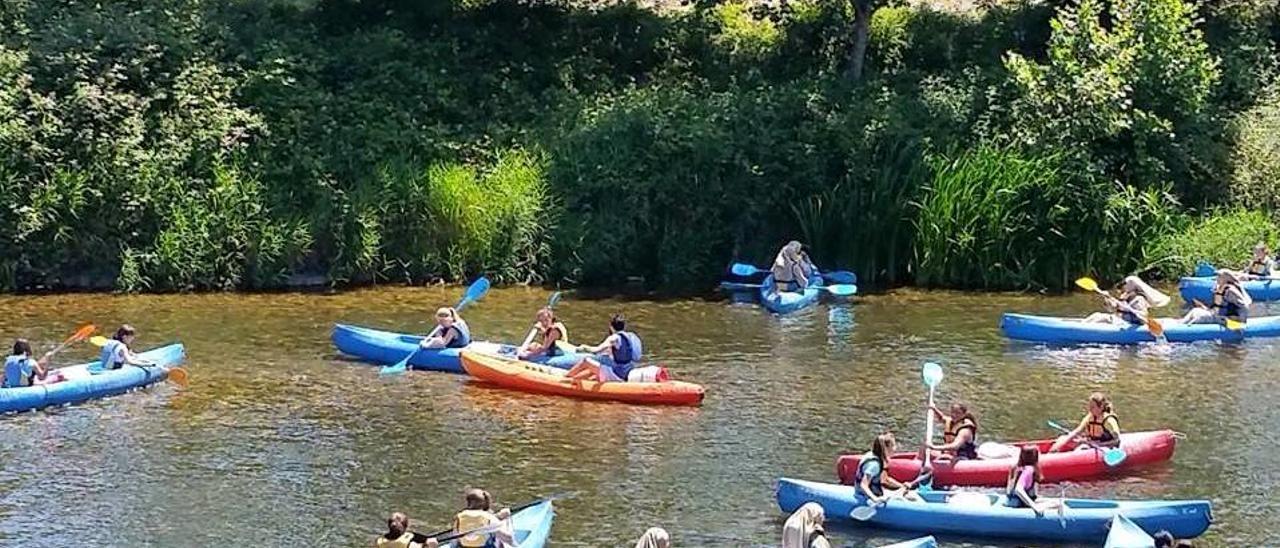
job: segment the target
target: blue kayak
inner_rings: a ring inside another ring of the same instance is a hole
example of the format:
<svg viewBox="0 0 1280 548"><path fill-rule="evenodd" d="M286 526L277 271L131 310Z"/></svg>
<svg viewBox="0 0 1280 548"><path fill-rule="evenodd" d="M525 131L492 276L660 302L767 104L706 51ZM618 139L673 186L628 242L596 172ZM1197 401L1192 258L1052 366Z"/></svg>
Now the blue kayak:
<svg viewBox="0 0 1280 548"><path fill-rule="evenodd" d="M1031 509L1007 507L1004 495L985 495L965 491L966 499L979 498L983 504L949 504L950 491L921 492L922 501L892 499L865 522L854 520L850 513L863 503L855 487L782 478L777 487L777 502L784 512L791 513L807 502L817 502L822 506L828 519L910 531L987 537L1047 540L1100 544L1106 540L1112 518L1121 513L1146 530L1167 530L1177 538L1193 538L1205 532L1212 521L1210 502L1205 500L1183 501L1123 501L1068 499L1061 521L1054 510L1039 518Z"/></svg>
<svg viewBox="0 0 1280 548"><path fill-rule="evenodd" d="M155 366L142 367L128 366L113 370L102 370L99 361L57 369L50 372L60 374L65 380L55 383L16 388L0 388L0 412L7 413L39 409L52 406L68 405L121 394L166 380L170 367L180 364L185 357L183 344L173 344L138 354L139 358L155 362Z"/></svg>
<svg viewBox="0 0 1280 548"><path fill-rule="evenodd" d="M1007 313L1002 316L1000 327L1005 335L1011 339L1047 343L1071 344L1084 343L1119 344L1132 344L1157 340L1144 325L1101 323L1088 323L1076 318L1063 318ZM1247 338L1280 336L1280 316L1266 316L1250 319L1242 330L1234 331L1218 324L1183 324L1174 319L1160 319L1161 324L1165 327L1164 336L1169 342L1189 342L1209 340L1239 341Z"/></svg>
<svg viewBox="0 0 1280 548"><path fill-rule="evenodd" d="M936 539L932 536L927 536L880 547L883 548L936 548L937 544Z"/></svg>
<svg viewBox="0 0 1280 548"><path fill-rule="evenodd" d="M801 310L817 303L824 291L818 288L823 285L823 279L819 276L813 276L810 280L810 286L799 292L784 291L779 293L776 289L773 277L771 273L764 280L760 288L760 295L763 306L770 311L777 314L787 314Z"/></svg>
<svg viewBox="0 0 1280 548"><path fill-rule="evenodd" d="M1141 528L1123 515L1117 515L1112 520L1104 548L1152 548L1154 544L1154 538Z"/></svg>
<svg viewBox="0 0 1280 548"><path fill-rule="evenodd" d="M544 548L547 544L554 517L554 509L551 501L546 501L512 514L512 522L514 530L514 537L520 548ZM443 548L456 546L454 543L442 544Z"/></svg>
<svg viewBox="0 0 1280 548"><path fill-rule="evenodd" d="M1202 303L1207 304L1212 303L1215 278L1211 277L1182 277L1179 284L1179 290L1184 301L1190 303L1194 300L1198 300ZM1280 277L1258 280L1247 280L1241 284L1244 289L1253 300L1260 302L1280 300Z"/></svg>
<svg viewBox="0 0 1280 548"><path fill-rule="evenodd" d="M331 336L335 346L342 352L376 364L385 365L397 363L416 350L424 337L342 324L336 324ZM461 363L460 355L463 350L514 358L517 348L511 345L476 341L464 348L454 348L418 350L409 362L412 369L458 373L464 373ZM566 352L550 359L540 358L532 361L566 369L570 368L582 359L583 355Z"/></svg>

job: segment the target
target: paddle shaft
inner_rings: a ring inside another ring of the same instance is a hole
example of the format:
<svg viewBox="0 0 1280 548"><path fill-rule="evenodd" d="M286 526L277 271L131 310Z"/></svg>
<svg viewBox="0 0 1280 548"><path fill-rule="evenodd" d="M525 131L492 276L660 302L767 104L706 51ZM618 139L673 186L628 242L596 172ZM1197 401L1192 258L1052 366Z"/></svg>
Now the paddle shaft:
<svg viewBox="0 0 1280 548"><path fill-rule="evenodd" d="M489 527L483 527L476 530L451 535L452 528L446 529L427 535L420 533L414 533L414 542L424 543L428 538L436 538L441 543L487 529ZM527 503L511 509L511 514L513 515L521 511L554 499L559 498L564 495L555 495L555 496L544 498ZM441 537L441 535L450 535L447 537Z"/></svg>

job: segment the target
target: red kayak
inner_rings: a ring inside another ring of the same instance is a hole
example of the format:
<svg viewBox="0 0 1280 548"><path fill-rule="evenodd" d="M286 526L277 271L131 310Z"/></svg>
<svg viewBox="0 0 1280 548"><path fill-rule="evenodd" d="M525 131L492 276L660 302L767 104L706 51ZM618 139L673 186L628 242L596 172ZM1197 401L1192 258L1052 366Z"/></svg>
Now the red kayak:
<svg viewBox="0 0 1280 548"><path fill-rule="evenodd" d="M1121 447L1127 454L1127 458L1116 467L1108 467L1103 460L1103 451L1095 449L1074 450L1074 442L1058 453L1046 453L1055 440L1028 441L1009 444L1015 447L1037 445L1041 452L1039 463L1046 482L1070 481L1108 475L1168 460L1172 457L1175 447L1175 433L1169 429L1160 431L1127 433L1121 435ZM951 461L947 460L935 460L931 463L935 470L933 482L935 486L983 486L1002 487L1006 485L1009 471L1016 463L1016 455L1008 458ZM922 461L917 458L917 453L899 453L892 457L889 470L892 477L901 481L910 481L918 476ZM862 455L843 455L838 458L836 468L840 482L852 485Z"/></svg>

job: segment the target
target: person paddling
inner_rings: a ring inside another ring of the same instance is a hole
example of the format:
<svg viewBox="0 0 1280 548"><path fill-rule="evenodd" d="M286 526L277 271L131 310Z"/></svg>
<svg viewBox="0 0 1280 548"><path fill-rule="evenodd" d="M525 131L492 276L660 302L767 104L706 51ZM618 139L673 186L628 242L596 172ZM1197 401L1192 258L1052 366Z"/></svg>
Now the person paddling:
<svg viewBox="0 0 1280 548"><path fill-rule="evenodd" d="M1275 273L1276 267L1275 261L1271 256L1268 248L1265 242L1258 242L1253 249L1253 255L1249 264L1244 268L1245 279L1254 279L1271 277Z"/></svg>
<svg viewBox="0 0 1280 548"><path fill-rule="evenodd" d="M777 255L770 271L775 285L775 290L779 292L790 291L801 291L808 287L813 274L816 270L807 256L803 251L802 243L793 240L784 245Z"/></svg>
<svg viewBox="0 0 1280 548"><path fill-rule="evenodd" d="M1252 299L1242 285L1243 275L1227 269L1218 269L1216 275L1212 303L1209 307L1196 306L1188 311L1180 321L1185 324L1209 324L1214 323L1225 324L1227 320L1237 321L1243 323L1247 322L1249 307L1252 303Z"/></svg>
<svg viewBox="0 0 1280 548"><path fill-rule="evenodd" d="M854 485L858 488L858 494L872 503L884 503L892 497L901 497L914 500L919 497L908 486L894 479L889 472L889 460L897 447L894 434L886 432L878 436L873 443L872 450L862 456L855 477ZM894 490L886 492L885 487Z"/></svg>
<svg viewBox="0 0 1280 548"><path fill-rule="evenodd" d="M136 329L130 325L124 324L118 328L113 338L108 340L101 350L99 371L120 369L126 365L133 365L141 367L155 366L153 362L138 357L128 346L136 339Z"/></svg>
<svg viewBox="0 0 1280 548"><path fill-rule="evenodd" d="M556 357L564 353L557 344L563 342L568 343L567 328L556 317L552 309L544 307L537 312L534 327L536 338L520 348L517 353L518 359L529 360L541 357Z"/></svg>
<svg viewBox="0 0 1280 548"><path fill-rule="evenodd" d="M16 388L30 386L36 383L37 379L44 380L48 372L48 362L53 353L47 353L38 360L32 360L32 349L30 343L25 339L19 338L14 343L12 355L8 356L5 361L3 384L2 388Z"/></svg>
<svg viewBox="0 0 1280 548"><path fill-rule="evenodd" d="M458 539L457 545L466 548L492 548L500 546L516 546L509 522L511 515L510 509L505 508L496 513L491 513L492 499L489 493L480 489L471 488L464 492L465 508L455 516L453 531L457 534L505 523L506 527L502 527L491 533L475 533L466 535Z"/></svg>
<svg viewBox="0 0 1280 548"><path fill-rule="evenodd" d="M1048 452L1052 453L1061 451L1066 445L1074 441L1084 441L1094 446L1109 447L1119 447L1121 434L1118 418L1114 413L1112 404L1108 397L1102 392L1095 392L1090 395L1086 405L1087 412L1075 429L1057 439ZM1088 447L1083 442L1079 448Z"/></svg>
<svg viewBox="0 0 1280 548"><path fill-rule="evenodd" d="M932 458L951 458L955 460L977 459L977 437L978 424L977 420L970 412L966 404L957 402L950 405L949 414L944 414L937 406L930 407L936 418L943 422L943 444L928 444L928 449L933 451Z"/></svg>
<svg viewBox="0 0 1280 548"><path fill-rule="evenodd" d="M395 512L387 519L388 532L374 540L374 546L377 548L422 548L421 544L413 542L414 534L408 530L409 526L409 518L403 513L399 512Z"/></svg>
<svg viewBox="0 0 1280 548"><path fill-rule="evenodd" d="M1047 510L1058 509L1060 519L1063 511L1062 501L1055 499L1038 500L1037 489L1037 483L1043 481L1043 475L1038 464L1039 450L1036 445L1026 445L1021 448L1017 464L1010 471L1006 488L1006 505L1015 508L1030 508L1038 517L1043 516Z"/></svg>
<svg viewBox="0 0 1280 548"><path fill-rule="evenodd" d="M459 315L456 309L449 307L442 307L437 310L436 315L437 326L420 342L420 347L424 349L457 348L464 348L470 344L471 338L468 324Z"/></svg>
<svg viewBox="0 0 1280 548"><path fill-rule="evenodd" d="M637 541L634 548L671 548L670 535L666 530L660 527L652 527L645 532Z"/></svg>
<svg viewBox="0 0 1280 548"><path fill-rule="evenodd" d="M610 334L599 344L594 346L582 345L576 348L580 351L595 355L585 358L565 375L569 378L578 382L595 377L598 382L627 382L642 355L642 344L638 335L626 329L626 319L620 314L614 314L609 323Z"/></svg>
<svg viewBox="0 0 1280 548"><path fill-rule="evenodd" d="M1106 296L1105 304L1108 312L1098 312L1086 317L1084 321L1090 323L1126 323L1136 325L1145 325L1148 316L1153 308L1163 307L1171 301L1170 297L1152 287L1136 276L1126 276L1123 282L1121 292L1118 298Z"/></svg>

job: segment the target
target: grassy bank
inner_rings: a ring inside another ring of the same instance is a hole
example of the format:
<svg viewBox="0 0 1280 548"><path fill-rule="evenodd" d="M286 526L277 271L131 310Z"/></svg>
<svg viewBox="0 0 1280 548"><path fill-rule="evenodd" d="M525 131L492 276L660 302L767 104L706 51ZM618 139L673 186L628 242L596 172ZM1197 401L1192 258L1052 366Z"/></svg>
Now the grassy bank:
<svg viewBox="0 0 1280 548"><path fill-rule="evenodd" d="M985 288L1060 288L1081 272L1108 278L1150 268L1170 276L1194 258L1196 241L1213 241L1222 254L1245 253L1257 234L1215 216L1273 223L1280 186L1279 15L1273 2L1238 0L1203 7L1178 0L1001 3L965 13L885 3L872 13L863 76L849 77L855 9L842 3L791 2L783 6L708 2L666 12L629 5L375 0L124 1L100 4L7 0L0 11L0 204L0 288L93 287L141 291L272 288L304 273L336 285L457 280L485 271L498 281L609 285L636 278L663 289L708 287L733 257L764 262L781 242L796 236L814 244L819 262L855 269L866 283Z"/></svg>

